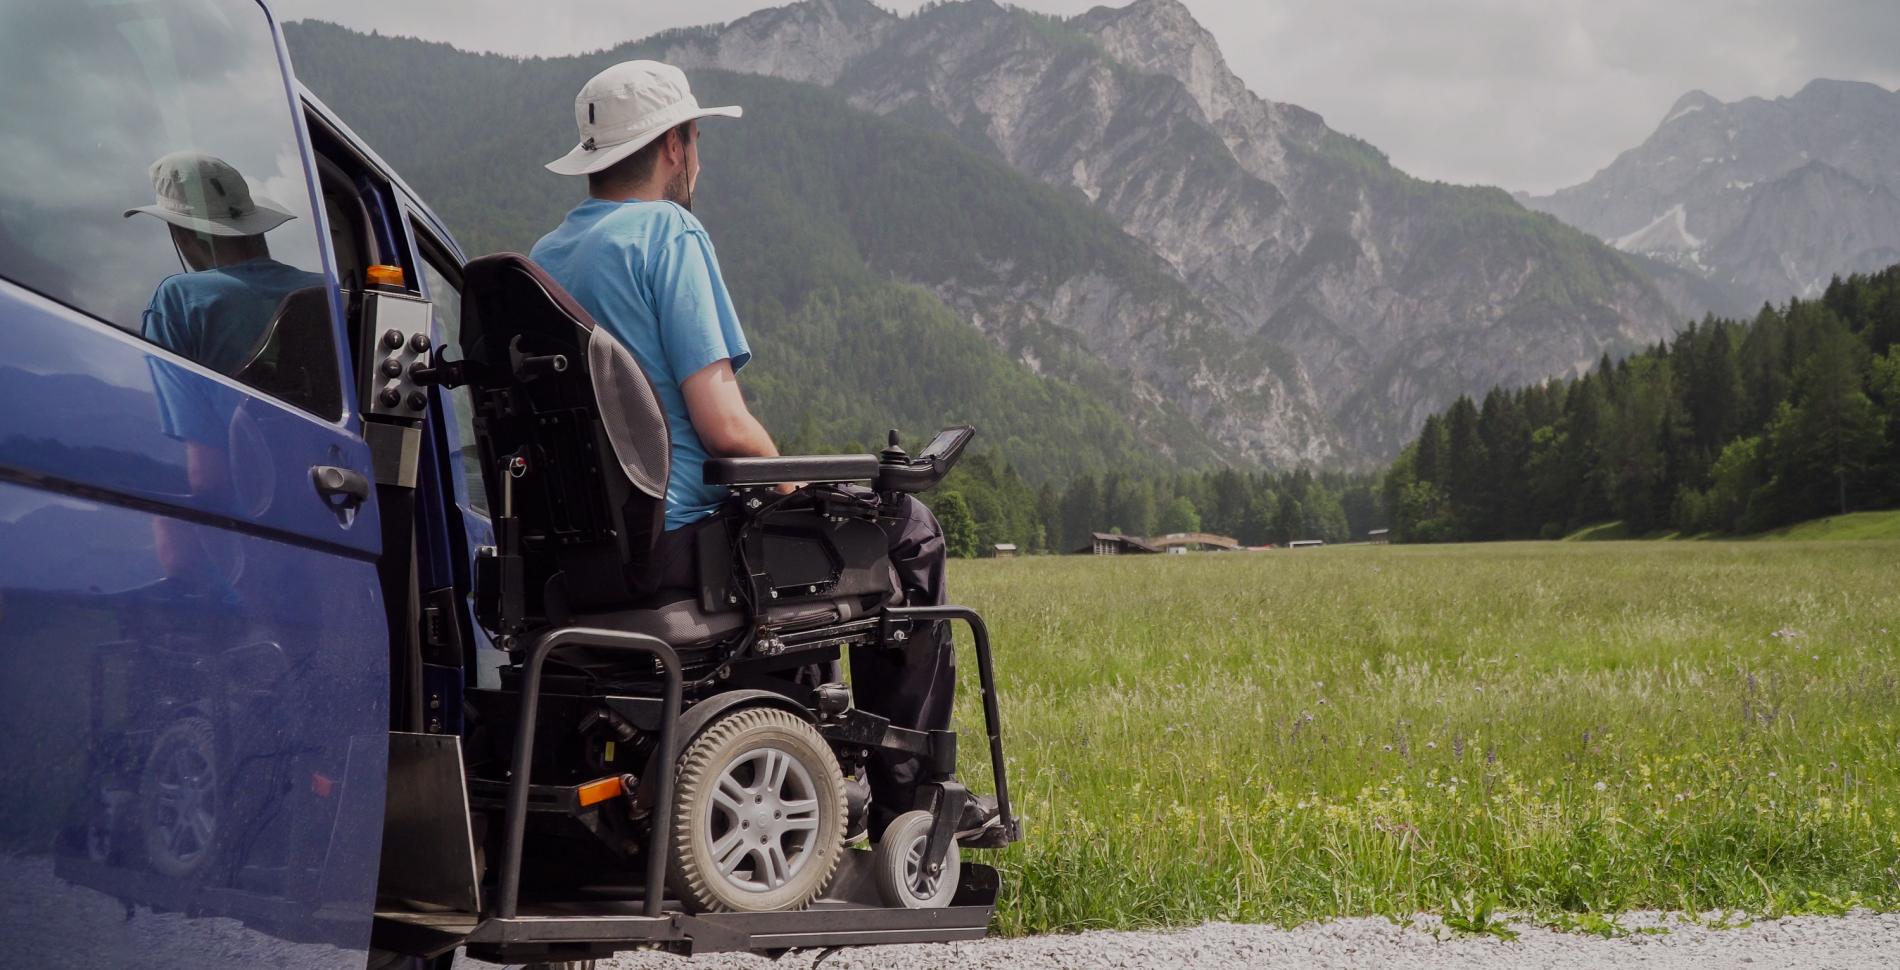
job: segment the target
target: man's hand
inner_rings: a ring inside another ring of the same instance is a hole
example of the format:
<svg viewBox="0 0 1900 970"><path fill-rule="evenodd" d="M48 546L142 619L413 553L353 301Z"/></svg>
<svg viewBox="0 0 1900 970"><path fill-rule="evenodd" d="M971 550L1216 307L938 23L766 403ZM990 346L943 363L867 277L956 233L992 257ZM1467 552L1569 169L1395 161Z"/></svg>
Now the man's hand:
<svg viewBox="0 0 1900 970"><path fill-rule="evenodd" d="M687 377L682 384L682 390L692 424L708 452L716 457L776 457L778 452L768 433L747 408L729 359L722 359Z"/></svg>

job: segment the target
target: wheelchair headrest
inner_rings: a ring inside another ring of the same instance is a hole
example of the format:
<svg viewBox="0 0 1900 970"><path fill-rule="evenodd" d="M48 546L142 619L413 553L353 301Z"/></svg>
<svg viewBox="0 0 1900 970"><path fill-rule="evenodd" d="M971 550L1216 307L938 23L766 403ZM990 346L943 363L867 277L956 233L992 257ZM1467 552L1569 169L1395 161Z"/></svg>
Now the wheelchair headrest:
<svg viewBox="0 0 1900 970"><path fill-rule="evenodd" d="M663 502L670 463L670 442L664 413L647 377L632 354L606 330L598 327L587 311L542 269L522 254L503 253L474 259L464 269L461 337L463 358L479 365L491 382L523 385L532 399L542 381L565 390L549 397L592 406L622 472L642 494ZM566 370L523 373L516 365L522 355L555 355L566 357Z"/></svg>

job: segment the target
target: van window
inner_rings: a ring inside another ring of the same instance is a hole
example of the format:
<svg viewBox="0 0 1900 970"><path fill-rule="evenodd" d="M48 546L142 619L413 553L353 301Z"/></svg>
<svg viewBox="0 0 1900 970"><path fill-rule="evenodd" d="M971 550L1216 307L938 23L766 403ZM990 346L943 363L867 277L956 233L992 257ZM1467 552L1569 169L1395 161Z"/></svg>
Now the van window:
<svg viewBox="0 0 1900 970"><path fill-rule="evenodd" d="M92 0L0 4L0 157L6 158L7 176L0 180L0 270L12 281L153 342L192 361L332 419L341 413L340 381L318 230L276 45L263 9L252 0L183 0L161 4ZM190 410L187 374L172 364L152 367L169 426Z"/></svg>
<svg viewBox="0 0 1900 970"><path fill-rule="evenodd" d="M419 226L414 226L422 256L422 274L438 334L442 340L442 351L448 360L460 358L460 274L445 249L427 236ZM466 487L467 503L470 510L485 515L491 514L483 481L473 421L474 406L471 391L464 386L448 390L446 403L453 416L456 433L455 452L450 459L458 468Z"/></svg>

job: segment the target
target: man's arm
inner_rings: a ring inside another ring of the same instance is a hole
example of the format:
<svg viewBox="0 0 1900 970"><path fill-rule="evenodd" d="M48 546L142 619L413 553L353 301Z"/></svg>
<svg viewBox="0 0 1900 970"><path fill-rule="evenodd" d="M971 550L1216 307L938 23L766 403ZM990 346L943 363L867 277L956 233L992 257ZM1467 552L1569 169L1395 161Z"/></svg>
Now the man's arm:
<svg viewBox="0 0 1900 970"><path fill-rule="evenodd" d="M766 429L750 412L743 398L729 359L722 359L687 377L681 386L692 424L709 453L716 457L775 457L778 452Z"/></svg>
<svg viewBox="0 0 1900 970"><path fill-rule="evenodd" d="M703 444L712 455L718 457L774 457L779 454L769 434L745 404L729 359L722 359L689 376L681 385L691 421ZM777 492L788 493L796 489L797 484L787 483L776 487Z"/></svg>

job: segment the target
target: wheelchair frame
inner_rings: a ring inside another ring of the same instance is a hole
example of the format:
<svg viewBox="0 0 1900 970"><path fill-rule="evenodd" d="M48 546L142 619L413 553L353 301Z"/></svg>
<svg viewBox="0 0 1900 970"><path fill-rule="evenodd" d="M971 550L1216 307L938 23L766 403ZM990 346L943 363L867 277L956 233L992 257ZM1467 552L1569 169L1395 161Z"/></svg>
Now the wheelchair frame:
<svg viewBox="0 0 1900 970"><path fill-rule="evenodd" d="M659 662L662 684L659 747L650 760L670 767L679 754L683 672L676 652L665 642L644 634L572 626L551 628L533 637L522 658L521 705L505 811L504 849L491 917L421 912L378 911L376 945L405 952L438 953L465 944L474 957L496 960L588 959L633 947L650 946L685 954L741 950L770 955L787 949L977 939L985 936L1000 882L993 867L965 862L955 899L949 908L911 910L882 905L868 886L861 852L848 854L831 889L809 910L786 912L688 914L667 906L664 892L646 892L636 905L633 901L590 901L583 913L571 902L522 906L520 887L537 723L545 662L564 646L581 646L649 655ZM1000 823L1009 842L1020 837L1009 799L992 658L986 626L977 612L962 606L889 607L880 620L891 633L921 621L963 621L971 628ZM673 771L659 771L646 852L646 887L663 886L668 860ZM965 790L954 781L934 780L920 787L920 798L942 799L925 857L940 865L954 835L954 821ZM871 743L866 739L830 733L820 730L832 742Z"/></svg>

